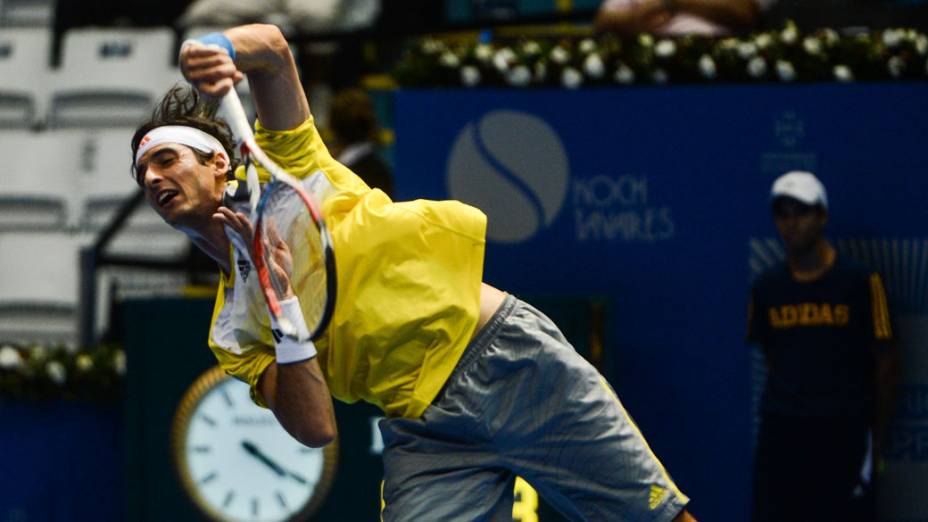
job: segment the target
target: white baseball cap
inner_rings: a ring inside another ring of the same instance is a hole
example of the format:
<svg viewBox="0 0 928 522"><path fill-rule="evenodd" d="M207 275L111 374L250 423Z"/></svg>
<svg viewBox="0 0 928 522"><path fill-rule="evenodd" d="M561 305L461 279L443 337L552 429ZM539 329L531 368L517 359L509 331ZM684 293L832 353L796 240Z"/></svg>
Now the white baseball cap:
<svg viewBox="0 0 928 522"><path fill-rule="evenodd" d="M789 197L811 206L820 205L826 209L828 208L827 196L825 188L818 178L811 173L803 171L791 171L777 178L773 184L771 191L771 200L781 197Z"/></svg>

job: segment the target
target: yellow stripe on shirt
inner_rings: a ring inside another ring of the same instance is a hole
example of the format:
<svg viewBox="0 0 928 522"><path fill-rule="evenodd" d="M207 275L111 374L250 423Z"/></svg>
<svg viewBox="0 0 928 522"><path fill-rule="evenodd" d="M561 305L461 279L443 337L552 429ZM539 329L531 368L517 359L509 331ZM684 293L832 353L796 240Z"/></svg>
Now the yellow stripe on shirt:
<svg viewBox="0 0 928 522"><path fill-rule="evenodd" d="M892 338L892 333L885 291L879 274L873 273L870 277L871 303L875 338L879 340L887 340Z"/></svg>
<svg viewBox="0 0 928 522"><path fill-rule="evenodd" d="M661 462L653 452L637 425L624 408L614 391L602 375L600 377L600 384L612 398L620 413L628 422L633 429L637 437L646 450L649 455L657 465L663 477L677 498L685 502L689 501L688 497L680 491Z"/></svg>

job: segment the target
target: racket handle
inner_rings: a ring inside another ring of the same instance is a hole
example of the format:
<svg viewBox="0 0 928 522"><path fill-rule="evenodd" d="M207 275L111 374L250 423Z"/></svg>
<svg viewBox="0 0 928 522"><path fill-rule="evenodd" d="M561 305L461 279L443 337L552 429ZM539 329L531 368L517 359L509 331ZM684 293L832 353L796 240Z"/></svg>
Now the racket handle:
<svg viewBox="0 0 928 522"><path fill-rule="evenodd" d="M223 97L220 103L220 108L239 146L244 142L249 149L255 149L253 132L234 85ZM246 168L246 181L250 196L249 202L252 213L252 220L260 198L260 188L257 170L252 164Z"/></svg>
<svg viewBox="0 0 928 522"><path fill-rule="evenodd" d="M220 103L220 108L233 134L239 143L253 141L254 137L253 132L234 85L223 97Z"/></svg>

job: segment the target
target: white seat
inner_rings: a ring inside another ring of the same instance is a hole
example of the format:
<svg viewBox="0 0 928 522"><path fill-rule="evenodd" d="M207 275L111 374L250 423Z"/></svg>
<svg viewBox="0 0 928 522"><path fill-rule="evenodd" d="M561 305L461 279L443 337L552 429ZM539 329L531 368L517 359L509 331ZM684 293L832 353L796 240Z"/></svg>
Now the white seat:
<svg viewBox="0 0 928 522"><path fill-rule="evenodd" d="M173 30L168 28L125 30L75 29L67 32L63 38L61 68L52 75L52 93L49 123L52 127L124 126L135 125L149 116L154 105L166 91L176 77L176 69L173 65L175 48Z"/></svg>
<svg viewBox="0 0 928 522"><path fill-rule="evenodd" d="M138 187L131 175L131 154L130 141L135 129L131 127L120 127L116 128L53 130L49 132L66 136L81 143L82 156L76 180L76 221L83 231L98 231L107 225L120 206L135 193Z"/></svg>
<svg viewBox="0 0 928 522"><path fill-rule="evenodd" d="M46 132L40 132L7 130L0 132L0 158L4 158L4 166L0 170L0 231L17 230L65 229L71 225L70 213L74 202L76 187L76 175L81 157L81 147L79 142L70 137Z"/></svg>
<svg viewBox="0 0 928 522"><path fill-rule="evenodd" d="M51 32L46 29L8 29L0 29L0 127L14 127L25 128L32 127L43 119L47 109L47 88L50 76L49 60L50 52Z"/></svg>
<svg viewBox="0 0 928 522"><path fill-rule="evenodd" d="M3 0L0 4L0 25L6 26L27 27L51 27L54 17L54 0Z"/></svg>
<svg viewBox="0 0 928 522"><path fill-rule="evenodd" d="M79 268L79 244L75 235L60 232L21 233L0 233L0 273L5 274L0 279L0 338L72 342L76 339Z"/></svg>

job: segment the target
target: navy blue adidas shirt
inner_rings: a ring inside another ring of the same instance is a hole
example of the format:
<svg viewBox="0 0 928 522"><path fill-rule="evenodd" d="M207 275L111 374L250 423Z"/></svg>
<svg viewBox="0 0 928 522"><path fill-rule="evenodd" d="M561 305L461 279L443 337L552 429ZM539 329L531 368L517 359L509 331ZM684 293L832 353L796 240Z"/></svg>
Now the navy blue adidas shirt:
<svg viewBox="0 0 928 522"><path fill-rule="evenodd" d="M785 261L757 276L752 292L748 339L761 345L768 363L768 379L761 406L761 412L801 416L871 416L873 405L874 346L892 340L892 333L883 285L879 275L856 262L839 255L830 269L817 280L806 282L795 281Z"/></svg>

